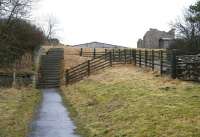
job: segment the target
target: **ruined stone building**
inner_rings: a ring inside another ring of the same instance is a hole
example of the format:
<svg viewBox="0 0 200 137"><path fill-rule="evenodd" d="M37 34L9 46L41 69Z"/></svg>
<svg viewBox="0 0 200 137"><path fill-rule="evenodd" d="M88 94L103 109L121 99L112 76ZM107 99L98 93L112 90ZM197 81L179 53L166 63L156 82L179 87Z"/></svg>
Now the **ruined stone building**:
<svg viewBox="0 0 200 137"><path fill-rule="evenodd" d="M149 48L154 49L165 48L169 48L170 46L173 42L175 38L175 30L173 29L168 32L162 31L160 31L156 29L149 29L151 30L147 31L143 38L143 40L141 39L138 40L137 44L137 48Z"/></svg>

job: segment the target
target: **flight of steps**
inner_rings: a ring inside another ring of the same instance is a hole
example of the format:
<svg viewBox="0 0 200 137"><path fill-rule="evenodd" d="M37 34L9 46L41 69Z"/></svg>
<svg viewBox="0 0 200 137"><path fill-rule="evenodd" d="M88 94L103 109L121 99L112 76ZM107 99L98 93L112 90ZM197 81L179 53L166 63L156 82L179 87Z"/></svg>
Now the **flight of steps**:
<svg viewBox="0 0 200 137"><path fill-rule="evenodd" d="M62 61L64 57L64 50L61 48L52 48L54 49L50 49L47 53L47 55L42 55L41 60L39 73L37 87L40 88L55 88L60 86L61 82L62 68L60 67L64 67L62 65Z"/></svg>

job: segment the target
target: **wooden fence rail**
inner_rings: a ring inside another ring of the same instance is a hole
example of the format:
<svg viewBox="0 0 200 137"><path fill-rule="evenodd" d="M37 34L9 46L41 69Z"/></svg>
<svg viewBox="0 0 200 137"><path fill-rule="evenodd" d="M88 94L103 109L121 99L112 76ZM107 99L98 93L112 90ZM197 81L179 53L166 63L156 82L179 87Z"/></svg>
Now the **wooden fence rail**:
<svg viewBox="0 0 200 137"><path fill-rule="evenodd" d="M150 50L152 51L147 50L145 51L133 49L114 49L107 51L106 49L105 52L97 52L94 55L95 49L94 52L83 52L82 50L80 55L85 56L92 57L93 59L87 61L74 67L67 70L66 71L65 80L66 78L66 84L69 84L80 80L87 76L88 76L92 73L104 68L114 66L112 65L121 64L131 64L138 65L141 67L148 67L152 69L153 70L155 69L160 70L161 74L166 73L168 69L169 71L170 69L170 65L168 64L168 60L167 53L164 51L158 51Z"/></svg>
<svg viewBox="0 0 200 137"><path fill-rule="evenodd" d="M114 63L115 64L119 63L120 64L124 63L125 64L132 64L132 63L139 66L140 67L147 67L153 69L151 70L156 70L160 71L161 74L168 72L169 73L171 65L170 58L171 53L169 51L163 50L147 50L129 49L111 49L113 50L109 50L112 54L112 60ZM105 52L99 52L94 54L94 52L82 52L82 56L86 57L91 57L94 59L107 53L108 52L106 49Z"/></svg>
<svg viewBox="0 0 200 137"><path fill-rule="evenodd" d="M66 73L65 78L66 84L70 84L80 80L94 72L104 68L111 67L112 65L112 56L110 51L109 53L107 53L101 56L91 60L89 60L70 69L66 70Z"/></svg>
<svg viewBox="0 0 200 137"><path fill-rule="evenodd" d="M187 52L184 52L176 50L152 50L130 49L109 49L111 50L105 49L105 51L103 52L97 52L94 48L94 52L84 52L82 49L80 55L86 57L91 57L92 59L70 69L66 71L66 84L69 84L80 80L94 72L107 67L110 67L117 64L133 64L140 67L149 68L153 70L159 71L161 75L165 74L170 75L173 79L177 78L185 80L200 81L200 54L198 57L196 54L200 53L200 52L191 53Z"/></svg>

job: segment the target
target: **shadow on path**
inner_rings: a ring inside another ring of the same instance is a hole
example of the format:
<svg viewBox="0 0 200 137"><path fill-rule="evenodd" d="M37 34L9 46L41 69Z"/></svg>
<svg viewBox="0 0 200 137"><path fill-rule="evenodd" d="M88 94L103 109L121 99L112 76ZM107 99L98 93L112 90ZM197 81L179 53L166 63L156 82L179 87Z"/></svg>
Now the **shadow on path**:
<svg viewBox="0 0 200 137"><path fill-rule="evenodd" d="M31 126L31 131L28 137L81 137L74 133L74 131L76 128L74 124L70 118L67 110L63 104L62 99L59 93L58 89L43 89L42 91L43 95L43 99L40 106L35 119L32 123Z"/></svg>

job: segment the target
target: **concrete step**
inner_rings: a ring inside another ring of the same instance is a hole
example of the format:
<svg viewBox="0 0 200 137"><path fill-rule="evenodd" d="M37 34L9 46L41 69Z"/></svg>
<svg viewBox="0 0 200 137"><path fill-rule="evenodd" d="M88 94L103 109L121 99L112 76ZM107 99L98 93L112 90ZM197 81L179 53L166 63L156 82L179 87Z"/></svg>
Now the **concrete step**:
<svg viewBox="0 0 200 137"><path fill-rule="evenodd" d="M41 84L59 84L61 82L59 81L45 81L42 79L40 79L39 82Z"/></svg>
<svg viewBox="0 0 200 137"><path fill-rule="evenodd" d="M60 78L56 79L52 78L48 78L50 79L44 77L44 78L39 79L39 81L52 82L60 82Z"/></svg>
<svg viewBox="0 0 200 137"><path fill-rule="evenodd" d="M41 68L49 69L50 68L56 69L60 69L61 65L56 65L50 64L52 65L48 64L49 65L45 64L47 65L41 65Z"/></svg>
<svg viewBox="0 0 200 137"><path fill-rule="evenodd" d="M57 65L57 66L61 64L61 62L57 62L56 60L56 62L48 61L43 61L45 62L41 63L41 65Z"/></svg>
<svg viewBox="0 0 200 137"><path fill-rule="evenodd" d="M59 48L57 50L57 48L55 49L50 49L47 54L47 55L42 56L41 60L41 64L40 71L41 77L38 81L38 87L41 88L46 88L59 87L60 85L60 77L61 73L60 70L61 64L61 60L64 59L64 50Z"/></svg>
<svg viewBox="0 0 200 137"><path fill-rule="evenodd" d="M37 88L57 88L61 86L59 85L39 85L41 84L37 85Z"/></svg>
<svg viewBox="0 0 200 137"><path fill-rule="evenodd" d="M43 76L60 76L61 74L62 73L58 71L58 72L45 71L41 71L40 74Z"/></svg>
<svg viewBox="0 0 200 137"><path fill-rule="evenodd" d="M39 70L42 72L60 72L60 69L56 69L50 68L46 69L42 68Z"/></svg>
<svg viewBox="0 0 200 137"><path fill-rule="evenodd" d="M40 78L45 79L60 79L60 75L42 75L44 74L40 75L43 76Z"/></svg>
<svg viewBox="0 0 200 137"><path fill-rule="evenodd" d="M40 66L46 66L55 67L59 68L61 65L60 61L59 63L49 62L45 62L40 64L42 65Z"/></svg>
<svg viewBox="0 0 200 137"><path fill-rule="evenodd" d="M43 57L42 60L59 60L63 58L60 57Z"/></svg>
<svg viewBox="0 0 200 137"><path fill-rule="evenodd" d="M41 75L44 76L58 76L62 74L58 71L57 72L53 71L41 71Z"/></svg>
<svg viewBox="0 0 200 137"><path fill-rule="evenodd" d="M61 75L60 71L59 73L53 73L49 74L47 72L39 74L44 77L51 77L49 78L54 77L56 78L61 76Z"/></svg>
<svg viewBox="0 0 200 137"><path fill-rule="evenodd" d="M58 67L55 68L55 67L42 66L40 69L41 70L48 71L49 70L56 71L60 71L60 68Z"/></svg>
<svg viewBox="0 0 200 137"><path fill-rule="evenodd" d="M43 58L42 63L47 63L45 62L52 63L60 63L61 61L61 59L44 59Z"/></svg>
<svg viewBox="0 0 200 137"><path fill-rule="evenodd" d="M56 80L43 80L39 83L41 83L54 84L59 84L61 82L59 80L55 81Z"/></svg>

